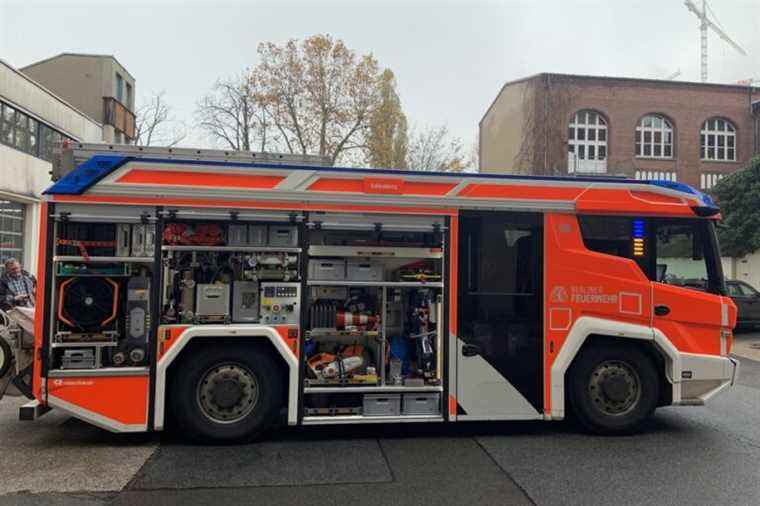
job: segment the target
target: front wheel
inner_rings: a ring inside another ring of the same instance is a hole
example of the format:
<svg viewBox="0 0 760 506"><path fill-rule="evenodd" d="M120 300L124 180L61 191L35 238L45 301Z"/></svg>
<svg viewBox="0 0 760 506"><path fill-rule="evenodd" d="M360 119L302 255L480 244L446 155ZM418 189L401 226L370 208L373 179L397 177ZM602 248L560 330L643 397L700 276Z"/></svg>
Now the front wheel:
<svg viewBox="0 0 760 506"><path fill-rule="evenodd" d="M193 349L194 354L183 361L176 370L171 395L172 414L183 435L197 441L224 442L248 441L257 437L272 424L279 412L285 393L280 366L270 354L260 348L247 346L223 346L216 348Z"/></svg>
<svg viewBox="0 0 760 506"><path fill-rule="evenodd" d="M646 419L652 414L658 403L660 386L659 377L651 359L638 348L624 345L604 345L596 348L587 348L576 359L569 371L568 395L573 413L584 427L594 433L610 435L624 434L638 430Z"/></svg>

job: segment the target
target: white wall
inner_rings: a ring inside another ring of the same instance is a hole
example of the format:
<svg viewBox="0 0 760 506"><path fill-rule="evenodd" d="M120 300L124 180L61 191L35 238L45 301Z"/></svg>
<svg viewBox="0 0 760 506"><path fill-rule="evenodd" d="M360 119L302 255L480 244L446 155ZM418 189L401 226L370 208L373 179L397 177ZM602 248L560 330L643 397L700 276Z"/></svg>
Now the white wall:
<svg viewBox="0 0 760 506"><path fill-rule="evenodd" d="M724 259L723 266L726 279L733 279L745 281L754 287L760 290L760 252L757 252L740 259L728 258Z"/></svg>
<svg viewBox="0 0 760 506"><path fill-rule="evenodd" d="M88 142L100 142L103 134L102 126L0 59L0 100L77 140ZM40 220L39 203L42 192L51 184L50 173L52 167L49 162L0 143L0 198L25 204L24 254L21 260L25 269L36 274L39 224Z"/></svg>
<svg viewBox="0 0 760 506"><path fill-rule="evenodd" d="M102 137L102 125L78 110L2 60L0 60L0 98L5 101L70 136L86 142L100 142Z"/></svg>

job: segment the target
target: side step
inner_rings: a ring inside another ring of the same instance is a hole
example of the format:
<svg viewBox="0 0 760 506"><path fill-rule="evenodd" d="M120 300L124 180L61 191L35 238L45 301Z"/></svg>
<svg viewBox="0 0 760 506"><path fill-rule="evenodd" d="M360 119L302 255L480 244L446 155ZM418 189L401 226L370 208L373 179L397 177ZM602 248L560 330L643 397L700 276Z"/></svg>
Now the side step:
<svg viewBox="0 0 760 506"><path fill-rule="evenodd" d="M19 409L19 419L22 421L33 421L45 414L52 409L51 408L42 404L37 400L32 400L23 405Z"/></svg>

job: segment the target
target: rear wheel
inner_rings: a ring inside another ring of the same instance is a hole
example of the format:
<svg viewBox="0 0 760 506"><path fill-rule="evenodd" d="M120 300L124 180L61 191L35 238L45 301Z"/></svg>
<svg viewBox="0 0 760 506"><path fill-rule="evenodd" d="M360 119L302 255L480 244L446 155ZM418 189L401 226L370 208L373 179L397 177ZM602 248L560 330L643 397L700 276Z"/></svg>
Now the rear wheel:
<svg viewBox="0 0 760 506"><path fill-rule="evenodd" d="M638 430L655 409L659 398L659 377L652 361L646 354L636 347L623 345L605 345L595 348L587 348L576 359L569 372L568 395L573 412L580 423L587 429L595 433L612 435L629 433Z"/></svg>
<svg viewBox="0 0 760 506"><path fill-rule="evenodd" d="M285 388L281 381L280 365L269 353L257 347L243 346L222 346L218 348L205 348L192 350L193 355L183 360L175 372L170 401L174 418L183 435L198 441L223 442L236 442L254 439L270 426L278 414L284 398Z"/></svg>

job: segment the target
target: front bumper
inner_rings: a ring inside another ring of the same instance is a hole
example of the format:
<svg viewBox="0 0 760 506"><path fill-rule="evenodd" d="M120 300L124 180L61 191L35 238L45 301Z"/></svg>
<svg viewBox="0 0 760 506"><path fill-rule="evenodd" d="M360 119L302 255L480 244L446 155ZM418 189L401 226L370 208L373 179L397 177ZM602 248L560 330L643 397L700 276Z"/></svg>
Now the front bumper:
<svg viewBox="0 0 760 506"><path fill-rule="evenodd" d="M736 384L739 372L739 363L735 358L709 355L702 355L683 353L680 357L680 378L673 382L673 404L684 405L703 405L712 398Z"/></svg>

